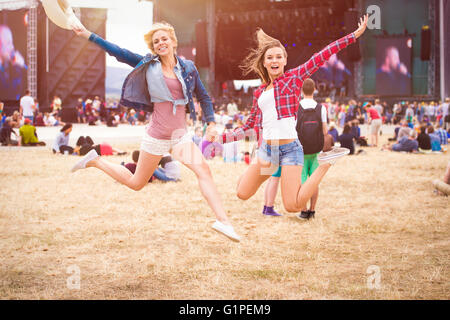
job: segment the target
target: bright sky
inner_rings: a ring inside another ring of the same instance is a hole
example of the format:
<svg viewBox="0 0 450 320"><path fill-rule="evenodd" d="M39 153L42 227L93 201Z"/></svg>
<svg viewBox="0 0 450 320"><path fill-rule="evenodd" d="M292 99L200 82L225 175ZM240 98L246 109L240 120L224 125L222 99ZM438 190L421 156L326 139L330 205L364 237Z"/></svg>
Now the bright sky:
<svg viewBox="0 0 450 320"><path fill-rule="evenodd" d="M106 33L106 39L122 47L145 56L149 51L144 41L144 34L148 32L153 22L153 3L148 1L128 0L69 0L72 6L95 7L101 7L108 8L108 15ZM127 65L119 62L114 58L107 55L107 66L116 66L124 68L128 67Z"/></svg>

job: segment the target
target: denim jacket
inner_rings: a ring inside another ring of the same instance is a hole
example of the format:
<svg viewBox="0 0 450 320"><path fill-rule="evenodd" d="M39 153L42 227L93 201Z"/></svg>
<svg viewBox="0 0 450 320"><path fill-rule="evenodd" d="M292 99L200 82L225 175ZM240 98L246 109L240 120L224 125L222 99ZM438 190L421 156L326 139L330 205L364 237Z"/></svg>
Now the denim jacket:
<svg viewBox="0 0 450 320"><path fill-rule="evenodd" d="M191 119L195 120L196 116L193 100L193 94L198 99L207 122L214 122L214 113L212 103L210 98L200 79L197 69L192 61L183 59L177 56L177 64L174 69L175 74L182 84L185 99L182 101L174 101L165 83L161 68L161 64L157 55L150 54L143 56L131 52L103 39L96 34L92 33L89 40L97 44L110 55L115 57L120 62L126 63L134 68L124 81L120 103L122 106L153 112L153 103L158 102L169 101L173 103L175 109L175 104L188 103ZM155 76L155 82L149 85L147 83L147 73L151 76Z"/></svg>

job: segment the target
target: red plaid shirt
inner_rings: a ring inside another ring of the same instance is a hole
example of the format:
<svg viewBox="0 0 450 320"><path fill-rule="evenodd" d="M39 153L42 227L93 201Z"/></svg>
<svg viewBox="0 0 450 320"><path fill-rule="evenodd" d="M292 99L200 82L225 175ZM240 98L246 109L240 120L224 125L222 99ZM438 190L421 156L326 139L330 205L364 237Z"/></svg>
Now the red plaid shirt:
<svg viewBox="0 0 450 320"><path fill-rule="evenodd" d="M318 53L314 54L306 63L296 68L287 71L273 82L278 120L283 118L296 117L299 105L299 99L301 95L301 90L304 80L311 77L332 55L337 53L356 41L355 35L352 33L332 43ZM222 138L224 143L242 140L245 136L254 137L259 141L261 134L262 127L262 112L258 105L258 99L268 84L263 84L254 91L253 98L253 104L250 115L243 127L236 128L233 132L223 134Z"/></svg>

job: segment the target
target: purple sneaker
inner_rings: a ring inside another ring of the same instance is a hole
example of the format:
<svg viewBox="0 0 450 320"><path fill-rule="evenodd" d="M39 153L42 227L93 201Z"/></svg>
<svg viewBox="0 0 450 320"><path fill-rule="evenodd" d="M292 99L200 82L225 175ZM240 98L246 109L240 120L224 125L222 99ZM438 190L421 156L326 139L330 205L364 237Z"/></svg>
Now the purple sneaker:
<svg viewBox="0 0 450 320"><path fill-rule="evenodd" d="M270 207L264 206L263 213L262 211L263 215L270 216L282 216L281 214L277 213L274 209L274 207Z"/></svg>

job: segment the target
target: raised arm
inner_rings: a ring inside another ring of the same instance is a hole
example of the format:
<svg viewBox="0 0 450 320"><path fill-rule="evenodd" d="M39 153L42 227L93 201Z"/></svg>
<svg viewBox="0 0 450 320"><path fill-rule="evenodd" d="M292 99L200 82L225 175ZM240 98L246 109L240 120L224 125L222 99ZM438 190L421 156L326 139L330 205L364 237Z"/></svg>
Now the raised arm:
<svg viewBox="0 0 450 320"><path fill-rule="evenodd" d="M139 55L105 40L96 34L91 32L84 27L80 22L76 24L72 25L72 30L79 36L93 42L99 46L110 55L115 57L119 62L125 63L129 65L134 68L143 58L143 56Z"/></svg>
<svg viewBox="0 0 450 320"><path fill-rule="evenodd" d="M332 55L337 53L356 41L365 31L367 27L368 17L366 14L360 21L358 25L358 29L354 32L332 43L319 52L313 55L307 62L302 65L287 72L289 76L290 75L298 78L302 81L312 76Z"/></svg>
<svg viewBox="0 0 450 320"><path fill-rule="evenodd" d="M219 140L220 143L228 143L241 140L248 136L255 136L256 134L256 139L259 140L259 131L255 130L256 118L258 110L257 100L255 96L253 96L253 105L251 110L250 115L243 126L236 128L230 133L223 133Z"/></svg>

